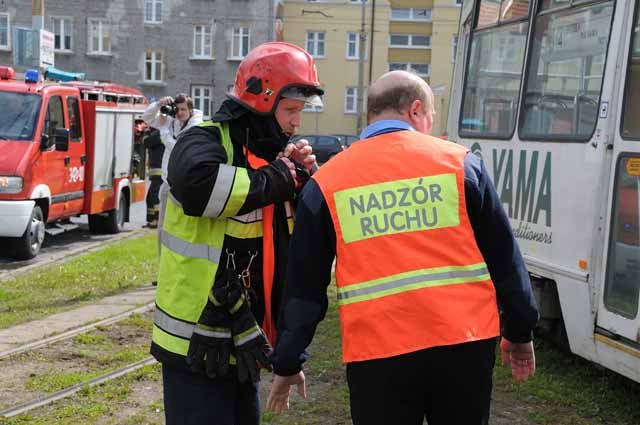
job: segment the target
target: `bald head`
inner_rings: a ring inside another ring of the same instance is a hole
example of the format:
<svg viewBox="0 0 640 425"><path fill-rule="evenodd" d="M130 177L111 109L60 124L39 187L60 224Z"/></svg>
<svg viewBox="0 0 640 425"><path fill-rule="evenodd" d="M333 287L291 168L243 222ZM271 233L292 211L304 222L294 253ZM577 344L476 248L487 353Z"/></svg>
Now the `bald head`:
<svg viewBox="0 0 640 425"><path fill-rule="evenodd" d="M383 119L396 119L400 118L409 112L417 100L424 111L430 115L433 111L434 100L432 91L426 82L418 76L412 73L405 71L391 71L383 75L371 85L368 92L367 107L367 117L369 123Z"/></svg>

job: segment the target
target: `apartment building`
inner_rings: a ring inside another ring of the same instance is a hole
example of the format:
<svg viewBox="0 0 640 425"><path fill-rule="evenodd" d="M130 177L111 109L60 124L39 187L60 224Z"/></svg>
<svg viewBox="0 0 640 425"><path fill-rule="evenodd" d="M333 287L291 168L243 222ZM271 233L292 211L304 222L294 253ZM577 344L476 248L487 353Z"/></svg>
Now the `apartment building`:
<svg viewBox="0 0 640 425"><path fill-rule="evenodd" d="M320 79L325 89L324 108L307 108L303 114L302 127L302 134L357 134L357 122L358 114L362 114L361 124L366 125L363 105L358 103L358 79L361 53L363 54L362 79L364 88L388 70L387 54L389 19L389 2L376 0L375 11L370 3L363 4L358 0L328 0L324 1L284 0L279 7L278 17L282 24L282 40L296 44L304 48L314 57ZM360 53L360 36L362 25L362 9L364 5L365 11L364 21L365 39L365 51ZM366 93L362 93L362 103L366 100Z"/></svg>
<svg viewBox="0 0 640 425"><path fill-rule="evenodd" d="M224 99L226 93L233 82L238 64L251 48L274 38L275 8L272 0L55 0L45 0L45 28L55 34L55 64L57 68L78 72L84 72L89 79L114 82L138 88L148 96L156 98L183 92L192 94L197 108L203 110L205 116L210 116ZM23 0L1 0L0 5L0 64L12 64L12 32L15 27L32 27L31 2Z"/></svg>

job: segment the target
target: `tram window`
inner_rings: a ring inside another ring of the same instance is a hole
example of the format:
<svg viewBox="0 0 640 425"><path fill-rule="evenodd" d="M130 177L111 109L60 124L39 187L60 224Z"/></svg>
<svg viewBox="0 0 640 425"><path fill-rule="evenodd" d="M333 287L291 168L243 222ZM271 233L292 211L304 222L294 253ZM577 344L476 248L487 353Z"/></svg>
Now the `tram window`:
<svg viewBox="0 0 640 425"><path fill-rule="evenodd" d="M606 280L604 294L604 303L607 308L626 317L633 318L637 316L640 290L640 228L639 224L640 178L640 157L622 157L618 162L614 206L610 239Z"/></svg>
<svg viewBox="0 0 640 425"><path fill-rule="evenodd" d="M526 91L523 102L523 118L521 122L520 135L522 139L548 139L558 141L576 140L581 141L588 140L594 131L598 115L598 110L613 9L613 2L609 2L583 7L564 10L536 17L531 57L528 63Z"/></svg>
<svg viewBox="0 0 640 425"><path fill-rule="evenodd" d="M475 32L472 38L468 69L465 82L462 112L459 125L459 134L469 137L485 137L508 138L514 133L516 114L521 81L528 23L522 22Z"/></svg>
<svg viewBox="0 0 640 425"><path fill-rule="evenodd" d="M622 137L629 138L640 139L640 121L638 118L640 115L640 6L637 6L632 43L627 74L622 122Z"/></svg>

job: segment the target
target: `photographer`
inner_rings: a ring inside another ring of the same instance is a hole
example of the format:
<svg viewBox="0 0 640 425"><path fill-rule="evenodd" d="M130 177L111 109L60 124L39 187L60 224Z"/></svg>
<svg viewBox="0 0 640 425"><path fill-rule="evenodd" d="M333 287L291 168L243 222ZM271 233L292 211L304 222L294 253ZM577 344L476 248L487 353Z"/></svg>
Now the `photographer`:
<svg viewBox="0 0 640 425"><path fill-rule="evenodd" d="M185 94L178 94L175 99L170 96L165 97L156 102L152 103L145 111L142 118L149 126L158 129L160 134L160 138L165 148L162 159L161 174L163 183L160 189L160 209L158 223L158 228L161 232L166 202L169 191L169 187L167 181L168 164L170 155L179 135L184 131L202 122L202 111L193 108L193 100Z"/></svg>

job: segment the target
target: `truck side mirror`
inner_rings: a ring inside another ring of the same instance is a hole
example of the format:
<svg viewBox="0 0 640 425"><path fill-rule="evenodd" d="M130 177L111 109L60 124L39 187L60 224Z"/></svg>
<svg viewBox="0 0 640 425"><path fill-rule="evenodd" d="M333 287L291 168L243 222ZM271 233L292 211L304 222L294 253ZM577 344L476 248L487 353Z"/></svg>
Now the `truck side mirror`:
<svg viewBox="0 0 640 425"><path fill-rule="evenodd" d="M40 150L43 151L48 151L53 145L53 139L52 141L48 134L43 133L40 142Z"/></svg>
<svg viewBox="0 0 640 425"><path fill-rule="evenodd" d="M55 145L57 151L68 151L69 147L69 130L65 128L57 128L54 133Z"/></svg>

